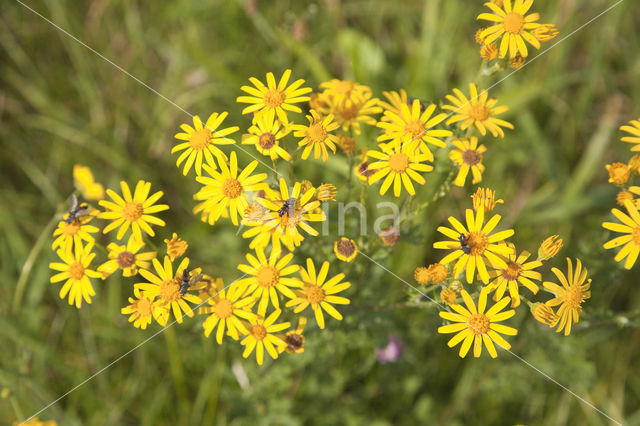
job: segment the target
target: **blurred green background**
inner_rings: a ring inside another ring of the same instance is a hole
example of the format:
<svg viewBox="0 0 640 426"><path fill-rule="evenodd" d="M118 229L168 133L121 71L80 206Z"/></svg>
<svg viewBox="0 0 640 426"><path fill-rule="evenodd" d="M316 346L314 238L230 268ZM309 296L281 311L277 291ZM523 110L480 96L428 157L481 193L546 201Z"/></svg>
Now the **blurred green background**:
<svg viewBox="0 0 640 426"><path fill-rule="evenodd" d="M248 245L226 221L211 228L191 215L197 183L181 174L169 153L177 127L191 118L15 1L5 1L0 14L0 284L0 387L6 389L0 402L0 423L16 421L16 412L28 417L159 330L156 324L145 332L132 328L120 312L135 280L116 277L95 284L94 303L78 311L57 297L59 285L49 284L51 217L62 211L73 188L72 167L76 162L92 167L98 181L116 189L119 181L149 180L171 206L157 242L177 232L191 244L187 254L211 274L232 282ZM353 298L342 322L329 320L321 333L310 318L305 353L257 366L254 359L242 360L240 345L228 340L221 346L202 335L201 317L170 328L41 414L61 425L164 424L375 424L609 424L607 419L503 350L495 361L486 356L461 360L436 331L440 321L435 310L401 307L410 292L403 283L360 256L354 266L338 262L330 249L336 234L321 238L322 248L302 248L299 254L332 261L332 274L344 270L355 285L346 295ZM593 279L591 299L586 302L580 324L567 338L535 322L524 305L509 323L520 330L511 340L514 352L624 424L640 424L640 354L638 268L625 272L601 246L610 236L599 223L610 219L617 189L607 182L604 163L629 160L628 146L619 141L619 125L640 115L640 14L632 1L625 1L494 88L490 93L512 109L504 117L517 127L502 140L486 140L484 185L495 188L505 201L503 227L515 227L517 248L535 251L544 236L560 233L566 247L551 264L565 269L565 255L582 259ZM456 86L466 91L481 63L473 37L480 25L474 19L484 8L480 0L404 1L177 1L167 2L29 0L27 4L192 114L230 111L226 124L246 128L250 123L234 100L251 75L261 79L271 70L279 77L286 67L313 87L332 77L357 80L375 91L406 89L410 96L438 102ZM393 250L378 252L379 262L413 284L412 269L437 261L443 254L431 249L437 225L470 206L471 187L453 191L423 213ZM559 38L543 45L544 50L612 5L612 1L536 1L533 8L560 30ZM336 184L344 202L347 159L341 152L325 166L312 159L296 166L296 178ZM405 352L395 364L378 364L373 349L385 346L390 333L404 340ZM428 200L449 170L445 159L422 190ZM485 88L509 71L480 82ZM375 132L370 129L363 135L373 147ZM545 263L544 280L555 279ZM367 191L374 203L378 187ZM251 159L239 152L242 165ZM26 292L15 294L21 282ZM248 380L240 386L242 371Z"/></svg>

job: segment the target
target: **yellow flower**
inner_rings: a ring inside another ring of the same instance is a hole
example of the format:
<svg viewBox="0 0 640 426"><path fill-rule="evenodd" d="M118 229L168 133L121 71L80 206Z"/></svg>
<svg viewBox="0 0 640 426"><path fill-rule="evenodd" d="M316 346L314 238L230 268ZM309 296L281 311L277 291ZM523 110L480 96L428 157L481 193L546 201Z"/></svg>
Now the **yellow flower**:
<svg viewBox="0 0 640 426"><path fill-rule="evenodd" d="M631 171L637 174L640 174L640 155L638 154L634 154L629 161L628 166Z"/></svg>
<svg viewBox="0 0 640 426"><path fill-rule="evenodd" d="M542 42L550 41L558 35L558 31L555 25L551 24L543 24L532 32L536 39Z"/></svg>
<svg viewBox="0 0 640 426"><path fill-rule="evenodd" d="M433 244L433 248L455 250L443 258L439 263L446 264L458 259L454 267L454 277L458 276L464 267L466 270L466 278L468 283L472 283L476 268L481 279L486 284L490 278L485 265L485 261L497 268L507 268L507 264L499 255L506 257L512 252L512 248L498 243L515 234L512 229L501 231L490 235L501 219L500 215L494 215L484 226L484 210L477 211L474 219L474 211L467 208L466 213L467 227L463 226L458 220L453 217L447 218L453 227L453 229L441 226L436 229L453 241L440 241Z"/></svg>
<svg viewBox="0 0 640 426"><path fill-rule="evenodd" d="M514 58L510 58L508 61L509 66L513 69L518 69L522 67L525 63L526 59L519 54L517 54Z"/></svg>
<svg viewBox="0 0 640 426"><path fill-rule="evenodd" d="M443 129L435 129L433 128L445 120L447 116L444 112L433 116L436 108L435 104L431 104L422 112L420 100L414 98L410 110L408 105L404 104L400 105L400 115L390 111L385 111L385 115L389 121L380 121L376 126L384 129L385 133L378 137L378 141L392 140L391 143L397 147L401 144L408 144L413 148L409 151L414 152L418 148L432 160L433 156L426 143L439 147L446 147L446 143L440 139L446 137L453 135L451 131Z"/></svg>
<svg viewBox="0 0 640 426"><path fill-rule="evenodd" d="M486 287L481 290L477 306L466 291L462 289L461 294L466 306L454 304L450 307L456 312L440 311L439 316L453 323L438 328L438 333L457 333L448 343L448 347L453 347L462 342L459 353L460 358L464 358L473 344L473 356L477 358L481 355L483 343L492 358L497 358L497 353L494 342L504 349L509 350L511 346L499 333L512 336L518 334L516 329L498 323L512 317L515 313L514 309L501 312L508 304L510 300L507 296L500 300L485 312L487 305L487 291Z"/></svg>
<svg viewBox="0 0 640 426"><path fill-rule="evenodd" d="M304 160L308 158L312 150L314 151L314 159L322 158L323 163L327 161L329 157L327 147L334 153L336 152L336 143L338 143L338 137L330 132L338 128L339 124L333 121L333 115L322 116L314 110L310 110L311 114L306 116L309 121L309 125L293 125L294 136L303 138L297 145L305 147L301 157Z"/></svg>
<svg viewBox="0 0 640 426"><path fill-rule="evenodd" d="M135 276L138 272L138 268L145 269L149 269L150 261L156 257L156 251L141 253L137 252L144 247L145 243L130 237L126 246L121 246L115 243L110 243L107 247L109 260L98 267L97 271L101 273L104 280L118 269L123 270L123 276L128 277Z"/></svg>
<svg viewBox="0 0 640 426"><path fill-rule="evenodd" d="M88 268L96 254L91 252L94 244L90 243L85 246L79 245L74 245L74 253L68 253L61 249L57 251L57 254L64 263L56 262L48 264L50 268L59 272L50 278L50 283L55 283L66 280L59 293L59 297L63 299L68 295L68 299L69 305L75 304L78 309L81 308L83 298L87 303L91 304L91 297L96 294L90 282L89 278L100 278L100 273Z"/></svg>
<svg viewBox="0 0 640 426"><path fill-rule="evenodd" d="M475 184L482 180L482 174L486 168L482 165L484 151L485 153L487 148L483 145L478 146L478 138L471 135L469 139L455 139L451 141L457 147L449 153L449 159L460 166L458 174L453 183L458 186L464 186L466 178L470 169L473 177L472 183Z"/></svg>
<svg viewBox="0 0 640 426"><path fill-rule="evenodd" d="M113 201L103 200L98 203L108 210L100 214L99 218L111 220L113 221L102 230L105 234L118 227L117 238L119 241L124 236L127 230L131 227L133 235L138 241L142 241L142 235L141 230L153 237L155 233L149 224L161 226L165 226L165 222L151 214L170 209L168 205L163 204L153 205L163 195L163 191L159 191L148 197L152 183L140 180L136 185L133 197L127 183L123 181L120 182L123 198L111 189L107 189L107 193Z"/></svg>
<svg viewBox="0 0 640 426"><path fill-rule="evenodd" d="M484 39L485 44L491 43L502 36L500 44L500 57L504 58L508 50L511 58L515 57L518 52L525 58L529 55L525 40L538 50L540 47L540 43L536 37L526 30L534 30L542 25L535 22L540 18L538 13L527 14L534 0L516 0L512 9L512 4L511 0L504 0L503 8L491 2L483 3L494 13L482 13L476 18L479 19L489 21L496 23L483 31L480 36Z"/></svg>
<svg viewBox="0 0 640 426"><path fill-rule="evenodd" d="M531 255L528 251L522 251L520 255L516 257L515 249L505 260L508 267L497 269L491 272L490 276L495 278L488 286L489 291L496 291L493 298L495 301L501 300L508 287L511 303L511 307L515 308L520 305L519 285L520 283L536 295L540 288L531 280L541 281L541 273L533 270L542 265L542 261L536 260L525 263Z"/></svg>
<svg viewBox="0 0 640 426"><path fill-rule="evenodd" d="M356 135L360 135L361 131L360 122L370 125L376 125L377 120L369 115L373 114L377 114L381 112L382 108L378 106L378 98L370 98L371 94L369 93L364 96L346 100L339 104L333 106L332 111L337 123L341 127L343 131L347 131L352 128Z"/></svg>
<svg viewBox="0 0 640 426"><path fill-rule="evenodd" d="M357 143L355 139L351 138L346 135L342 133L338 135L338 145L342 148L344 152L348 154L352 154L356 152L357 148Z"/></svg>
<svg viewBox="0 0 640 426"><path fill-rule="evenodd" d="M496 45L492 43L485 45L483 45L480 49L480 55L482 59L489 61L496 59L496 58L498 54L498 49Z"/></svg>
<svg viewBox="0 0 640 426"><path fill-rule="evenodd" d="M393 191L395 197L399 197L403 185L409 194L415 195L415 190L411 180L416 181L419 185L424 185L426 181L418 172L428 172L433 170L433 166L427 164L423 164L424 161L433 161L433 157L430 152L424 153L414 153L415 149L409 144L403 144L399 146L395 144L389 144L382 146L382 152L371 150L367 151L368 156L379 160L368 165L368 170L374 170L375 174L369 178L369 183L374 183L386 176L380 188L380 195L385 194L393 182Z"/></svg>
<svg viewBox="0 0 640 426"><path fill-rule="evenodd" d="M629 149L633 152L640 151L640 118L629 121L627 125L622 125L619 129L630 134L632 136L625 136L621 138L621 141L634 144L636 144Z"/></svg>
<svg viewBox="0 0 640 426"><path fill-rule="evenodd" d="M73 170L74 185L80 192L85 199L97 201L104 199L105 193L103 185L99 183L95 182L93 174L90 168L79 164L75 164Z"/></svg>
<svg viewBox="0 0 640 426"><path fill-rule="evenodd" d="M448 288L446 288L441 291L440 296L441 301L445 304L450 306L454 304L457 298L457 295L455 291Z"/></svg>
<svg viewBox="0 0 640 426"><path fill-rule="evenodd" d="M269 214L271 217L265 224L267 230L277 228L282 234L290 237L295 246L299 246L302 239L297 227L299 227L308 233L313 236L317 236L318 232L306 222L318 222L326 220L326 217L322 211L316 212L321 202L317 200L311 201L316 191L313 187L304 193L301 193L301 185L299 182L295 184L292 191L290 192L285 180L281 177L279 193L267 187L266 198L259 198L258 201L263 205L270 210ZM295 203L283 209L284 203L288 203L291 198L295 199Z"/></svg>
<svg viewBox="0 0 640 426"><path fill-rule="evenodd" d="M256 87L246 86L242 86L241 90L249 94L251 96L241 96L236 99L237 102L253 104L243 109L242 114L255 113L261 112L266 113L272 118L276 114L282 123L287 124L288 120L285 110L300 113L302 109L292 104L309 101L309 97L304 95L311 92L311 88L303 87L299 87L305 82L302 78L297 80L287 87L288 82L291 74L291 69L286 69L283 74L277 86L273 73L270 72L266 74L267 84L266 86L259 80L253 77L248 80Z"/></svg>
<svg viewBox="0 0 640 426"><path fill-rule="evenodd" d="M82 246L82 241L89 243L95 242L94 237L89 234L98 232L100 228L87 224L93 219L94 215L85 215L87 216L78 217L70 223L66 223L64 220L59 222L57 227L53 233L53 237L57 237L52 244L51 248L54 250L59 247L69 254L71 254L74 246ZM68 212L65 217L65 220L68 216Z"/></svg>
<svg viewBox="0 0 640 426"><path fill-rule="evenodd" d="M482 32L487 28L479 28L476 32L474 36L474 40L475 40L477 44L483 45L484 44L484 40L481 36Z"/></svg>
<svg viewBox="0 0 640 426"><path fill-rule="evenodd" d="M284 330L290 327L290 322L275 324L281 313L281 310L275 310L264 320L260 315L249 321L247 328L249 332L240 343L245 346L242 356L246 358L256 349L256 358L259 365L263 365L264 349L274 359L278 359L278 354L284 350L287 344L274 334Z"/></svg>
<svg viewBox="0 0 640 426"><path fill-rule="evenodd" d="M382 92L383 96L390 102L379 101L379 105L384 109L384 113L381 119L383 121L389 121L391 116L395 115L399 117L402 113L401 111L403 105L410 105L406 91L404 89L400 89L398 92L394 91L389 92L385 91ZM394 113L387 116L386 112Z"/></svg>
<svg viewBox="0 0 640 426"><path fill-rule="evenodd" d="M489 213L495 208L496 204L501 204L505 202L501 199L495 200L495 191L488 188L478 188L476 192L471 196L473 203L473 207L477 212L480 208L484 208L485 213Z"/></svg>
<svg viewBox="0 0 640 426"><path fill-rule="evenodd" d="M548 327L553 327L558 323L559 318L556 314L553 309L545 304L541 303L535 303L531 306L530 310L535 319L541 323L550 326Z"/></svg>
<svg viewBox="0 0 640 426"><path fill-rule="evenodd" d="M513 130L514 126L509 122L493 117L506 112L509 108L505 106L496 107L497 99L494 98L488 99L488 90L482 91L479 95L477 89L474 83L469 83L470 96L469 100L458 88L453 90L455 96L451 95L446 95L447 100L453 105L443 105L443 109L452 111L452 116L447 120L447 124L462 121L460 128L465 131L469 126L474 125L483 136L489 131L494 137L499 136L504 139L504 133L501 127L509 128Z"/></svg>
<svg viewBox="0 0 640 426"><path fill-rule="evenodd" d="M263 114L254 117L252 126L248 129L248 133L242 140L242 144L249 144L254 145L259 152L264 155L269 157L273 160L280 158L290 162L291 157L289 153L280 146L280 140L291 131L291 126L284 126L274 117L267 114Z"/></svg>
<svg viewBox="0 0 640 426"><path fill-rule="evenodd" d="M613 183L617 185L623 185L629 180L630 176L630 170L628 166L624 163L616 162L616 163L604 165L609 173L609 178L608 182Z"/></svg>
<svg viewBox="0 0 640 426"><path fill-rule="evenodd" d="M225 332L235 340L239 340L239 332L243 335L248 333L247 329L240 318L251 321L255 319L256 315L248 309L255 303L255 298L251 297L246 297L242 298L244 291L243 287L233 283L228 290L222 289L216 292L214 296L207 297L207 302L210 306L208 312L210 314L203 323L205 337L209 337L212 331L217 327L216 336L217 343L221 344Z"/></svg>
<svg viewBox="0 0 640 426"><path fill-rule="evenodd" d="M259 300L257 314L264 316L270 301L274 308L280 309L279 300L279 293L292 300L295 296L291 288L300 287L301 283L297 278L287 277L299 270L299 265L289 265L293 257L293 253L289 253L280 259L280 252L274 252L272 251L268 259L262 249L258 249L256 252L257 257L249 253L245 254L249 265L243 264L238 265L239 270L249 277L238 280L235 284L243 289L243 294L251 295L254 299Z"/></svg>
<svg viewBox="0 0 640 426"><path fill-rule="evenodd" d="M316 193L316 198L320 201L335 201L335 195L337 194L337 190L335 186L331 184L322 184L317 188Z"/></svg>
<svg viewBox="0 0 640 426"><path fill-rule="evenodd" d="M346 262L350 262L356 257L358 253L358 249L356 243L352 240L342 236L339 240L334 243L334 252L338 259Z"/></svg>
<svg viewBox="0 0 640 426"><path fill-rule="evenodd" d="M181 238L178 237L174 232L171 239L163 239L167 247L167 254L173 262L177 258L182 256L186 251L188 247L188 243ZM147 267L142 269L148 269Z"/></svg>
<svg viewBox="0 0 640 426"><path fill-rule="evenodd" d="M57 422L53 421L54 420L47 421L43 421L39 420L37 416L29 420L24 422L13 422L13 426L57 426Z"/></svg>
<svg viewBox="0 0 640 426"><path fill-rule="evenodd" d="M193 121L195 129L187 124L182 124L181 127L184 132L178 133L173 137L186 142L179 143L172 148L171 153L183 151L177 159L176 166L180 167L181 163L184 162L183 174L185 177L195 162L195 173L200 177L203 163L203 158L210 167L215 168L214 156L220 161L226 161L227 157L221 149L216 146L233 144L236 142L226 136L237 131L239 127L235 126L217 130L227 116L227 111L220 114L216 113L211 114L204 125L198 115L194 116Z"/></svg>
<svg viewBox="0 0 640 426"><path fill-rule="evenodd" d="M361 163L354 167L354 173L359 180L368 184L372 183L370 178L375 174L376 170L369 169L371 163L365 159Z"/></svg>
<svg viewBox="0 0 640 426"><path fill-rule="evenodd" d="M322 95L330 107L342 104L345 102L355 102L361 99L365 98L367 99L371 97L371 89L368 87L355 82L346 80L333 79L329 81L320 84L320 88L324 89Z"/></svg>
<svg viewBox="0 0 640 426"><path fill-rule="evenodd" d="M183 271L188 268L189 262L189 258L183 258L174 275L172 262L168 256L165 256L163 265L154 257L153 264L156 274L154 274L150 271L142 269L138 272L149 282L135 284L135 288L143 292L144 296L154 299L154 317L162 326L166 325L169 315L169 308L171 309L177 322L182 323L184 314L190 317L195 316L187 301L196 304L202 303L200 297L188 292L183 295L180 294L180 288L182 280Z"/></svg>
<svg viewBox="0 0 640 426"><path fill-rule="evenodd" d="M246 192L267 188L264 182L267 176L266 172L251 176L259 162L253 161L238 174L238 169L236 153L232 151L230 155L230 161L228 166L224 161L219 161L220 173L205 164L204 169L212 177L200 176L195 179L204 186L193 196L197 200L205 200L194 208L194 213L202 212L208 218L208 222L211 226L220 218L223 213L228 213L234 225L239 225L238 216L241 220L248 203Z"/></svg>
<svg viewBox="0 0 640 426"><path fill-rule="evenodd" d="M208 302L209 300L217 295L219 291L225 289L225 287L222 278L217 278L215 279L210 276L204 273L198 285L198 295L203 302ZM209 304L202 303L196 312L199 314L208 314L212 313L213 309Z"/></svg>
<svg viewBox="0 0 640 426"><path fill-rule="evenodd" d="M430 275L428 271L428 268L424 267L417 267L414 271L414 278L416 282L422 285L427 285L430 281Z"/></svg>
<svg viewBox="0 0 640 426"><path fill-rule="evenodd" d="M122 315L130 315L128 322L133 322L134 327L143 329L146 329L149 324L151 324L154 310L153 305L154 300L152 298L144 296L139 289L134 289L134 294L136 298L129 297L128 300L130 304L120 310Z"/></svg>
<svg viewBox="0 0 640 426"><path fill-rule="evenodd" d="M307 269L301 268L299 269L303 284L302 290L294 290L296 297L286 303L286 307L290 307L295 306L294 313L298 313L302 311L310 305L315 314L316 322L321 329L324 329L325 322L324 321L323 310L337 320L342 320L342 316L331 304L349 304L350 302L348 298L336 296L336 294L345 290L352 285L348 282L341 282L345 276L342 272L328 280L326 280L329 268L329 262L325 261L317 275L312 259L307 258Z"/></svg>
<svg viewBox="0 0 640 426"><path fill-rule="evenodd" d="M563 240L556 235L552 235L544 240L539 248L538 253L538 260L542 260L545 261L555 256L560 251L563 246Z"/></svg>
<svg viewBox="0 0 640 426"><path fill-rule="evenodd" d="M449 273L447 268L444 264L440 263L436 263L429 265L428 270L429 275L432 282L437 283L441 283L447 278Z"/></svg>
<svg viewBox="0 0 640 426"><path fill-rule="evenodd" d="M304 348L305 338L303 332L307 322L307 318L302 316L299 319L298 326L295 330L291 330L287 332L285 336L281 338L287 345L285 349L287 353L294 354L304 353Z"/></svg>
<svg viewBox="0 0 640 426"><path fill-rule="evenodd" d="M625 269L631 269L635 263L640 252L640 214L637 207L631 201L626 201L625 205L628 215L615 208L611 210L614 215L621 223L604 222L602 226L611 231L623 233L624 235L616 237L604 244L603 248L608 249L623 246L614 259L618 262L626 258L624 265Z"/></svg>
<svg viewBox="0 0 640 426"><path fill-rule="evenodd" d="M546 302L547 306L552 307L561 305L556 313L560 319L556 331L560 332L563 328L565 336L570 334L572 324L578 322L579 316L582 312L581 304L590 297L590 287L591 279L587 279L587 269L582 270L582 265L579 259L576 259L575 273L573 272L571 260L567 257L568 271L566 278L562 271L555 267L551 270L562 284L562 287L555 283L551 282L544 282L543 285L546 290L554 294L556 297Z"/></svg>
<svg viewBox="0 0 640 426"><path fill-rule="evenodd" d="M276 225L274 228L270 214L267 219L260 223L243 220L243 224L251 226L250 228L242 234L242 238L252 238L249 248L253 250L260 249L264 249L271 243L273 252L280 252L283 244L289 251L295 250L295 247L300 246L304 238L298 231L291 235L286 230Z"/></svg>

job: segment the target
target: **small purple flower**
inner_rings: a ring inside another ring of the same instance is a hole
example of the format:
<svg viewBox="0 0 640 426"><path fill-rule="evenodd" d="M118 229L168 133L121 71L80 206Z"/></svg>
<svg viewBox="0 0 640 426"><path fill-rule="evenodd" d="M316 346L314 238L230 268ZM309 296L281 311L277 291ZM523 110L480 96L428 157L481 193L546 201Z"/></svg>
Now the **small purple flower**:
<svg viewBox="0 0 640 426"><path fill-rule="evenodd" d="M378 360L381 364L390 363L396 362L402 353L403 349L403 343L398 337L394 335L390 335L388 341L387 347L375 349L375 353Z"/></svg>

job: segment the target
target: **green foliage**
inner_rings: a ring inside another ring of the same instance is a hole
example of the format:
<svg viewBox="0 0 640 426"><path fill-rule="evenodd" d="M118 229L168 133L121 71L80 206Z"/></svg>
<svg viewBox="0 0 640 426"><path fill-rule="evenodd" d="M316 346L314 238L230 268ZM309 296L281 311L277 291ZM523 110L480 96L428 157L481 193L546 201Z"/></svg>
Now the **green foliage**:
<svg viewBox="0 0 640 426"><path fill-rule="evenodd" d="M337 264L331 246L336 230L319 247L310 243L301 253L332 261L332 271L343 267L353 285L342 323L327 318L327 329L320 332L310 318L305 352L260 367L241 357L241 346L204 338L199 320L188 320L147 341L159 328L136 330L119 311L131 293L132 280L116 277L97 283L95 302L79 311L58 298L58 286L49 285L53 216L62 211L73 188L71 172L75 162L92 167L97 179L112 189L121 181L150 180L171 207L159 238L169 238L174 230L190 243L189 255L211 274L232 283L247 246L229 223L209 227L191 214L196 183L182 176L169 152L179 124L190 120L185 111L203 116L224 109L243 131L250 123L234 100L249 77L290 68L313 87L332 77L354 79L373 88L374 95L404 87L411 96L434 101L475 79L480 61L473 39L482 3L458 0L321 2L181 1L170 2L32 1L27 4L147 85L148 89L17 3L5 4L0 19L0 135L2 183L0 191L0 385L12 395L0 401L0 422L5 423L30 416L110 363L117 362L39 415L62 424L282 424L606 424L608 420L508 353L500 350L499 359L460 359L436 330L441 322L432 306L407 304L407 287L392 275L360 258L355 265ZM580 257L593 278L592 296L575 331L567 338L537 324L522 307L510 324L520 331L511 341L515 353L616 419L640 425L639 327L637 269L625 272L601 246L610 236L600 225L614 205L616 190L606 180L604 164L628 159L628 147L619 142L619 125L640 115L640 31L634 2L626 1L563 42L564 37L608 7L611 2L538 2L533 7L560 29L560 37L542 47L548 51L491 90L510 109L505 118L517 127L501 141L489 141L483 184L496 189L505 202L503 226L515 228L518 248L535 252L544 235L561 234L566 246L552 264L564 265L564 256ZM431 248L437 226L469 206L470 187L454 191L427 207L388 257L383 249L373 257L411 284L414 267L438 261L442 254ZM334 183L343 195L348 162L338 156L326 166L309 160L296 167L296 178ZM389 333L401 337L406 348L398 363L378 364L373 349L385 346ZM415 204L428 201L450 172L436 167ZM386 198L369 189L371 205ZM350 197L358 197L360 185L354 185ZM251 158L239 152L240 165ZM376 132L364 130L372 142Z"/></svg>

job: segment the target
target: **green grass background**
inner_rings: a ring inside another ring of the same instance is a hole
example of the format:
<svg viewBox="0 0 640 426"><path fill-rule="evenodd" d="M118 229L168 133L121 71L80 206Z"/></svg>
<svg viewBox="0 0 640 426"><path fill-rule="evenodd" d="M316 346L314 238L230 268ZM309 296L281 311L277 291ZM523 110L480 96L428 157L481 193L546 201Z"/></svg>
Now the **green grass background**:
<svg viewBox="0 0 640 426"><path fill-rule="evenodd" d="M191 118L14 1L6 1L0 14L0 340L0 385L10 397L0 400L0 423L28 417L157 331L156 325L146 332L132 328L118 311L130 294L133 280L114 277L96 284L95 302L79 311L58 298L59 285L49 284L51 217L64 209L73 187L71 172L74 163L89 165L103 184L116 189L119 181L150 180L171 206L157 242L177 231L190 243L189 255L210 273L232 282L248 245L229 223L208 227L191 214L196 183L182 176L169 153L177 127ZM332 271L349 270L349 279L359 285L342 323L330 319L321 333L309 319L306 352L257 367L253 359L242 360L240 346L230 340L221 346L203 336L199 318L167 330L41 414L61 425L144 424L375 424L608 424L608 420L503 350L498 358L460 359L435 330L440 322L435 310L388 307L407 300L407 289L400 281L360 257L354 266L339 265L330 251L336 233L300 253L332 260ZM520 332L511 340L514 352L625 424L640 424L639 267L625 272L601 246L610 236L600 225L614 205L616 189L608 183L604 164L629 159L628 145L619 141L619 125L640 115L640 15L632 0L626 1L509 78L490 92L512 108L505 116L517 128L500 141L488 140L483 184L494 187L505 201L503 225L515 228L517 248L535 251L543 236L559 233L566 247L551 264L565 269L564 256L581 257L593 278L591 299L585 304L580 326L567 338L537 324L523 306L511 322ZM280 1L142 2L98 0L96 1L27 1L29 5L194 115L229 110L228 123L248 127L235 100L247 78L290 68L313 87L332 77L357 80L381 96L381 91L405 88L410 95L437 102L455 86L464 89L475 77L480 63L473 37L483 2L467 0L417 1ZM454 191L426 210L406 231L414 232L379 261L411 283L414 267L437 261L442 255L431 248L435 228L450 215L459 216L469 204L470 187ZM609 1L537 1L533 7L565 36L613 4ZM344 197L347 162L341 153L327 165L311 160L296 166L296 177L335 183ZM396 364L378 365L373 348L384 346L390 332L405 341L405 353ZM448 171L444 160L417 198L428 199ZM250 387L241 388L231 368L246 370ZM554 279L546 264L545 280ZM373 147L374 132L365 133ZM239 153L243 165L251 158ZM483 88L497 79L482 80ZM26 292L15 293L22 282Z"/></svg>

